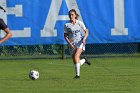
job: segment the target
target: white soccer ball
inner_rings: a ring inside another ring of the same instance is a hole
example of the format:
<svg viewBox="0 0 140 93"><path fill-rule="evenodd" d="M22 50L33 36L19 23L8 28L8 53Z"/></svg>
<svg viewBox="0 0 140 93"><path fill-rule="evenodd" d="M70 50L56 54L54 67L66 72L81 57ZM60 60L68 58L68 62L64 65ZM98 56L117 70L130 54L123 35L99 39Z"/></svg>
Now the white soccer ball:
<svg viewBox="0 0 140 93"><path fill-rule="evenodd" d="M29 78L33 80L35 80L39 78L39 72L35 70L31 70L29 73Z"/></svg>

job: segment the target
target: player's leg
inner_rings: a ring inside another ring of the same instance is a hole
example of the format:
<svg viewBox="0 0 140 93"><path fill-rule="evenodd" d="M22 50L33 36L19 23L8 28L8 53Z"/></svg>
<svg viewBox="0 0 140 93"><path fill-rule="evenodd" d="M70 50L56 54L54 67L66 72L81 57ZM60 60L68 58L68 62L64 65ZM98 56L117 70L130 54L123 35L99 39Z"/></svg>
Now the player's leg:
<svg viewBox="0 0 140 93"><path fill-rule="evenodd" d="M75 78L79 78L80 76L80 58L82 51L82 49L81 48L77 48L74 52L72 56L74 64L75 64L75 71L76 75Z"/></svg>
<svg viewBox="0 0 140 93"><path fill-rule="evenodd" d="M89 65L91 65L91 63L89 62L87 57L84 57L84 58L80 60L80 65L84 65L82 64L87 63ZM85 46L82 42L79 47L80 48L84 51L85 51Z"/></svg>
<svg viewBox="0 0 140 93"><path fill-rule="evenodd" d="M87 63L88 65L92 65L91 64L87 57L84 57L85 61L85 63Z"/></svg>

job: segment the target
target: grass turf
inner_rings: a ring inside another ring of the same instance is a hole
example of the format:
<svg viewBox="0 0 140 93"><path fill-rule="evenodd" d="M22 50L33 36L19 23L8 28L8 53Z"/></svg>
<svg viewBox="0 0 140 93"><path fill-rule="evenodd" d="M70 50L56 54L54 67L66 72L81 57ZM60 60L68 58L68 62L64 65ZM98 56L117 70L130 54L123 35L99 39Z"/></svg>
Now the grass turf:
<svg viewBox="0 0 140 93"><path fill-rule="evenodd" d="M90 60L92 64L93 65L89 66L85 63L81 68L81 78L77 80L73 79L74 75L74 66L71 59L63 60L37 60L39 59L33 60L0 60L0 93L140 93L140 88L139 90L140 84L140 69L139 71L140 65L140 58L136 57L138 58L100 58L90 59ZM40 78L37 80L31 80L28 78L28 74L30 70L32 70L33 69L38 70L40 73Z"/></svg>

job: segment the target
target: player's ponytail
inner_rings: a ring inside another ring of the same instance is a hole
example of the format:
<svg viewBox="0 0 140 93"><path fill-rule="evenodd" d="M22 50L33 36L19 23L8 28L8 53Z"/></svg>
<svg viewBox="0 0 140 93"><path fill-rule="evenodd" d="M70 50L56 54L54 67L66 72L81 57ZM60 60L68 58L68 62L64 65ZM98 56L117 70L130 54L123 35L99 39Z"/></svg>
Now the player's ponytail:
<svg viewBox="0 0 140 93"><path fill-rule="evenodd" d="M80 14L76 14L76 19L78 19L79 15Z"/></svg>

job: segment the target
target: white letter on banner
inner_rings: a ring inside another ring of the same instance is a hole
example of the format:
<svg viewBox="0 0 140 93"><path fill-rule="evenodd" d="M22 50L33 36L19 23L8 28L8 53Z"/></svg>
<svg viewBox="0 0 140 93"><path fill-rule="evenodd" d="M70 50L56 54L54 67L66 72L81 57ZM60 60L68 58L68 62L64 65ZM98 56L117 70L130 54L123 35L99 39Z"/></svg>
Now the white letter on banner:
<svg viewBox="0 0 140 93"><path fill-rule="evenodd" d="M52 0L48 15L44 26L43 30L41 30L41 37L56 37L57 35L57 30L55 29L54 28L57 20L69 20L69 19L68 15L58 15L60 10L60 8L62 4L62 0ZM80 12L77 5L76 0L65 0L69 10L73 8L76 9L78 14L80 15ZM82 20L82 18L79 19Z"/></svg>
<svg viewBox="0 0 140 93"><path fill-rule="evenodd" d="M16 17L22 17L23 15L22 10L23 12L22 5L15 5L15 7L11 7L7 8L6 5L7 5L7 1L5 0L1 0L0 3L2 6L3 7L5 8L7 12L5 13L10 14L15 14ZM13 34L12 38L15 37L31 37L31 28L30 27L26 27L22 29L25 29L23 30L11 30L12 35ZM4 13L0 13L2 14L2 18L3 18L6 24L7 24L7 15ZM1 37L5 36L5 32L3 31L1 31L0 36Z"/></svg>
<svg viewBox="0 0 140 93"><path fill-rule="evenodd" d="M128 35L128 28L125 28L124 24L125 25L124 21L125 23L124 14L124 0L114 0L114 13L115 21L114 19L115 24L114 22L115 26L115 28L111 29L111 35Z"/></svg>

